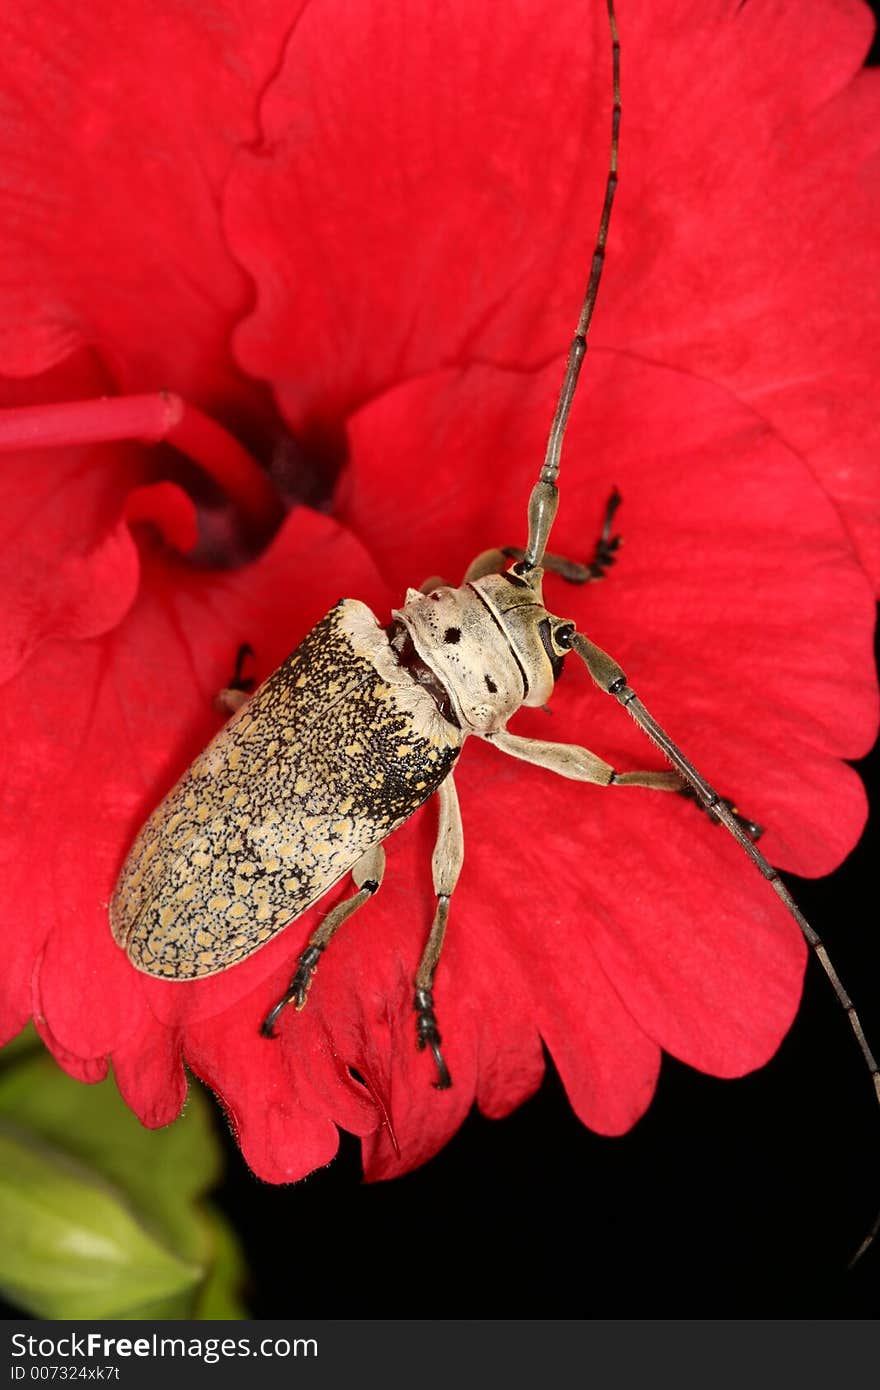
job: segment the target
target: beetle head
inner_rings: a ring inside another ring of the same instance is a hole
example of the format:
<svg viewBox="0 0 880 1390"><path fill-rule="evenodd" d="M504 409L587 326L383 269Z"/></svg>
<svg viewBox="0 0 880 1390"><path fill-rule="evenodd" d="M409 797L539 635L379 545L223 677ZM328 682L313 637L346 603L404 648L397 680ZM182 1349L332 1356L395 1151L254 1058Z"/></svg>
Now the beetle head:
<svg viewBox="0 0 880 1390"><path fill-rule="evenodd" d="M418 656L444 686L460 725L468 732L489 733L499 730L522 704L543 706L551 695L564 653L555 635L566 626L544 609L541 589L542 571L539 566L527 571L515 565L505 573L485 576L456 588L441 585L426 593L410 589L405 607L392 613L407 629Z"/></svg>
<svg viewBox="0 0 880 1390"><path fill-rule="evenodd" d="M542 589L543 569L539 566L529 567L519 561L502 574L488 575L474 581L472 585L503 631L523 676L524 694L521 704L541 707L549 701L569 645L566 638L574 632L574 624L550 614L544 606Z"/></svg>

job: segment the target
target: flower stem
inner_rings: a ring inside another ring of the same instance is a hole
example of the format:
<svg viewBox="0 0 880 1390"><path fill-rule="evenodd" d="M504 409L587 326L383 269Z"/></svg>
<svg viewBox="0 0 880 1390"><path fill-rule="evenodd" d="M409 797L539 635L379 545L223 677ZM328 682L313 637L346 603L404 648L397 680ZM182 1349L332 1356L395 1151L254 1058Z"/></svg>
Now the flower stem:
<svg viewBox="0 0 880 1390"><path fill-rule="evenodd" d="M251 454L221 425L173 392L164 392L39 405L0 410L0 452L128 440L169 444L197 465L220 486L241 513L247 525L257 531L265 531L277 520L280 502L268 478Z"/></svg>

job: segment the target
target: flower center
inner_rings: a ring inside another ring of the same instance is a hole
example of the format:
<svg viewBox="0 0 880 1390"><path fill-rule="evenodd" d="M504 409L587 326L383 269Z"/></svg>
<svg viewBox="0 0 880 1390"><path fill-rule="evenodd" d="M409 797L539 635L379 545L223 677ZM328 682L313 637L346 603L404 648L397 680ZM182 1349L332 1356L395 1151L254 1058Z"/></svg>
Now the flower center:
<svg viewBox="0 0 880 1390"><path fill-rule="evenodd" d="M289 507L297 501L326 506L333 478L322 479L320 468L308 464L304 452L287 434L274 442L269 467L265 469L249 450L220 423L172 392L163 392L44 404L0 410L0 452L130 441L169 447L176 455L170 470L158 464L144 484L128 494L125 511L129 521L154 522L166 540L195 563L228 567L248 560L268 543ZM173 493L181 505L174 506Z"/></svg>

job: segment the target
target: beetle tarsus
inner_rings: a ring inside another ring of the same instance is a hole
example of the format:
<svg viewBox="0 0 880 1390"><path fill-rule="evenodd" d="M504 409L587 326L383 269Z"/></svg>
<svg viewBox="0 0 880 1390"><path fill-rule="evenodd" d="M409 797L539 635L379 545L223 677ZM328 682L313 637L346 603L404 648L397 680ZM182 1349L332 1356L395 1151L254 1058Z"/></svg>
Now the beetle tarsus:
<svg viewBox="0 0 880 1390"><path fill-rule="evenodd" d="M274 1039L277 1035L274 1029L274 1023L286 1000L277 1005L263 1021L260 1027L260 1034L265 1038L270 1039Z"/></svg>
<svg viewBox="0 0 880 1390"><path fill-rule="evenodd" d="M438 1028L431 991L419 988L415 993L417 1048L421 1051L428 1047L431 1052L437 1069L438 1079L432 1083L435 1089L442 1090L449 1089L453 1083L444 1059L440 1050L441 1036Z"/></svg>
<svg viewBox="0 0 880 1390"><path fill-rule="evenodd" d="M299 1012L305 1007L309 991L323 947L315 945L309 945L298 958L298 967L285 994L265 1018L260 1029L261 1035L268 1038L275 1038L274 1025L284 1008L291 1002Z"/></svg>
<svg viewBox="0 0 880 1390"><path fill-rule="evenodd" d="M763 826L740 813L736 805L730 798L720 797L719 801L730 813L753 842L760 840L765 830ZM711 806L707 806L690 784L685 784L680 790L679 794L691 801L716 824L720 823L719 818L714 812Z"/></svg>
<svg viewBox="0 0 880 1390"><path fill-rule="evenodd" d="M604 578L608 569L615 563L616 555L621 543L621 537L617 535L606 539L601 538L597 543L593 558L586 566L587 576L583 579L579 578L568 580L575 583L595 582Z"/></svg>
<svg viewBox="0 0 880 1390"><path fill-rule="evenodd" d="M607 502L602 529L592 558L585 567L587 572L586 579L572 582L581 582L598 581L605 577L606 572L615 562L621 543L621 535L612 535L613 519L622 499L617 487L613 487Z"/></svg>
<svg viewBox="0 0 880 1390"><path fill-rule="evenodd" d="M226 688L230 690L234 690L249 693L253 691L256 683L254 677L243 677L244 662L255 655L254 650L249 643L241 643L237 652L233 675Z"/></svg>

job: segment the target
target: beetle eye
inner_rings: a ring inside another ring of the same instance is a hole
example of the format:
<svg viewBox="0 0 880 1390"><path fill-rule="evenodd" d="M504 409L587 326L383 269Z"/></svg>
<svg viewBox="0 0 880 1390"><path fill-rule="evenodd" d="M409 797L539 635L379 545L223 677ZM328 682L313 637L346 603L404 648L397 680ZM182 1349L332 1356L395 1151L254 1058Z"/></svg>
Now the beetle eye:
<svg viewBox="0 0 880 1390"><path fill-rule="evenodd" d="M563 650L569 650L572 645L573 638L575 634L575 625L570 622L565 622L556 627L553 633L553 640L558 647Z"/></svg>
<svg viewBox="0 0 880 1390"><path fill-rule="evenodd" d="M562 668L563 659L561 653L557 650L550 618L545 617L538 624L537 630L543 647L551 667L554 681L558 679Z"/></svg>

